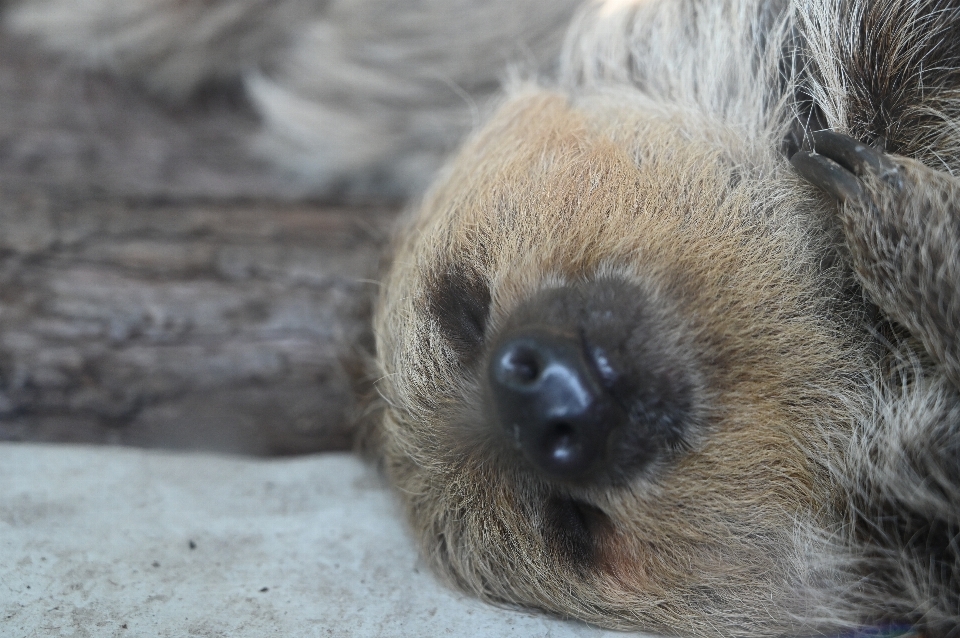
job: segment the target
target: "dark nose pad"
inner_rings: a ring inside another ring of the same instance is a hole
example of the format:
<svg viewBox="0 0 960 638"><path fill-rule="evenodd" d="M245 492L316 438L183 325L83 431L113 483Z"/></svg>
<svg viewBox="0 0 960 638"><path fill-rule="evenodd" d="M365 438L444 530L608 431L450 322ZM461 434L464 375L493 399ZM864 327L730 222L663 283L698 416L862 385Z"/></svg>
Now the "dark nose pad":
<svg viewBox="0 0 960 638"><path fill-rule="evenodd" d="M493 399L502 425L530 462L545 475L567 480L577 480L587 476L602 465L607 456L610 433L628 419L624 410L602 386L586 357L581 341L576 337L546 332L527 331L509 336L495 351L489 365L489 374Z"/></svg>

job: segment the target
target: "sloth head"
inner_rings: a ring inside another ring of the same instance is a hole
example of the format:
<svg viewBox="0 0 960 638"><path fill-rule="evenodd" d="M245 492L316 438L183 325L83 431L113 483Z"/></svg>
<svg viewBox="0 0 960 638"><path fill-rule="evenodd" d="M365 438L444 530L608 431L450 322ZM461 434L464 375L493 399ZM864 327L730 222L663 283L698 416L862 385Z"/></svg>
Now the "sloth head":
<svg viewBox="0 0 960 638"><path fill-rule="evenodd" d="M385 413L380 432L385 467L405 504L428 561L458 586L488 599L536 607L610 626L700 632L722 627L743 634L787 625L803 604L804 580L812 577L807 552L829 517L831 446L822 424L839 420L841 394L860 367L849 301L840 302L848 274L822 200L799 183L768 139L648 105L562 96L534 89L514 96L462 150L426 199L399 242L378 308L376 331Z"/></svg>

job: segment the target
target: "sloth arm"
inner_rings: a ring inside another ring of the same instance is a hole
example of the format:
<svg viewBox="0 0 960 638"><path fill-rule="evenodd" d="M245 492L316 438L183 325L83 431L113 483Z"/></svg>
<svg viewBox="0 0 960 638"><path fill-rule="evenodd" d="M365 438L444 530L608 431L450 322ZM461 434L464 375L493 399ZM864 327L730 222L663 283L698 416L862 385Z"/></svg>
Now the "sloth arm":
<svg viewBox="0 0 960 638"><path fill-rule="evenodd" d="M828 131L814 133L815 153L799 152L790 160L800 175L839 200L845 237L852 255L854 267L867 295L887 316L905 327L924 344L925 348L955 386L960 389L960 215L960 180L944 172L933 170L914 160L887 155L849 137Z"/></svg>

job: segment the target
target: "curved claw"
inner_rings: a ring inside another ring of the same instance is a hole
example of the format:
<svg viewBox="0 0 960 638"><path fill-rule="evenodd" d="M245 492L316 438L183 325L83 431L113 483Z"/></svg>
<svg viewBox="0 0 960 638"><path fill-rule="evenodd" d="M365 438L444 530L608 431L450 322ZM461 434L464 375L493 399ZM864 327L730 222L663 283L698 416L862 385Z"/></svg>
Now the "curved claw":
<svg viewBox="0 0 960 638"><path fill-rule="evenodd" d="M846 135L827 130L813 132L814 146L816 153L831 159L850 171L858 177L872 175L892 185L899 185L900 175L899 166L884 153L873 148L866 144Z"/></svg>
<svg viewBox="0 0 960 638"><path fill-rule="evenodd" d="M806 180L825 191L841 202L862 200L864 193L864 188L861 182L851 171L824 155L814 154L804 151L797 151L790 160L796 171Z"/></svg>

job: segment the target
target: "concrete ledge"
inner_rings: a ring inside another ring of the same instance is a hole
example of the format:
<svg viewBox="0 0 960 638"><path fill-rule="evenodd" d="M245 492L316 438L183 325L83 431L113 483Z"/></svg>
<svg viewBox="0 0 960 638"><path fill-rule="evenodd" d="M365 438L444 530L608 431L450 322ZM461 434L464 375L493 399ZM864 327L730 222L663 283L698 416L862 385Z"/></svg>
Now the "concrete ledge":
<svg viewBox="0 0 960 638"><path fill-rule="evenodd" d="M496 608L458 594L438 582L419 560L395 502L372 468L354 458L338 454L271 460L168 453L126 448L0 444L0 625L8 636L224 637L497 636L599 637L624 635L533 614Z"/></svg>

